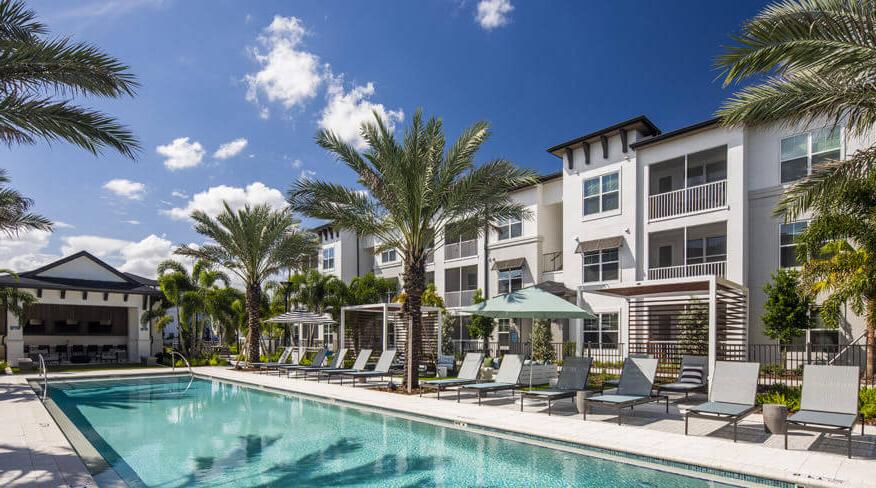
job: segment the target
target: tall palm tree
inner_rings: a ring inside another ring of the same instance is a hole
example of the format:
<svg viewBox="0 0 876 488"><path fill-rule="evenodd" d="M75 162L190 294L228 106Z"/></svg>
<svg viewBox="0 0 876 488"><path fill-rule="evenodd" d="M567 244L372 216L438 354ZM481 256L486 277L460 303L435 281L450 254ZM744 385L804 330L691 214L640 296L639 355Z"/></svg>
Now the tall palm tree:
<svg viewBox="0 0 876 488"><path fill-rule="evenodd" d="M258 362L260 353L260 330L261 306L263 301L262 284L283 269L295 266L303 257L317 251L314 235L300 231L299 224L288 209L274 210L267 205L247 206L235 211L224 201L224 211L214 218L202 211L194 211L190 217L195 221L194 230L216 243L199 246L180 246L174 252L179 255L192 257L226 269L241 279L244 285L248 332L247 337L248 352L247 357L248 362Z"/></svg>
<svg viewBox="0 0 876 488"><path fill-rule="evenodd" d="M488 136L488 124L480 121L464 131L451 147L446 148L442 121L433 117L425 121L421 110L417 110L400 142L376 113L374 122L362 124L361 133L369 148L362 154L335 133L324 129L317 135L316 142L354 170L365 191L333 183L301 178L290 190L288 198L294 209L312 217L333 221L337 227L376 237L381 243L376 250L397 249L403 260L402 279L406 296L402 311L409 321L405 357L405 384L408 392L419 386L417 375L422 338L421 300L425 285L425 269L427 250L434 245L443 245L443 228L452 223L457 233L480 233L488 223L508 218L526 218L529 214L522 205L511 201L509 194L512 189L536 181L535 173L518 168L507 160L497 159L476 166L473 158Z"/></svg>
<svg viewBox="0 0 876 488"><path fill-rule="evenodd" d="M114 118L106 114L73 104L68 98L78 95L116 98L133 95L137 84L128 67L115 58L92 45L61 37L46 39L47 27L36 19L36 14L20 0L0 0L0 140L9 145L22 143L31 144L41 139L46 141L65 140L97 155L103 148L111 148L132 159L139 149L139 143L134 135Z"/></svg>
<svg viewBox="0 0 876 488"><path fill-rule="evenodd" d="M733 95L717 113L727 125L755 125L778 123L789 126L844 123L850 135L860 135L872 130L876 120L876 31L876 3L872 0L785 0L769 6L744 26L736 41L717 61L727 85L756 77L763 78ZM876 367L876 262L876 200L873 196L876 188L876 147L871 147L847 156L846 160L827 163L786 191L776 209L776 214L792 221L807 213L814 217L799 239L802 244L798 249L804 262L800 279L809 292L827 294L822 314L827 324L837 324L840 304L849 302L855 311L864 315L867 325L868 356L866 374L873 377Z"/></svg>

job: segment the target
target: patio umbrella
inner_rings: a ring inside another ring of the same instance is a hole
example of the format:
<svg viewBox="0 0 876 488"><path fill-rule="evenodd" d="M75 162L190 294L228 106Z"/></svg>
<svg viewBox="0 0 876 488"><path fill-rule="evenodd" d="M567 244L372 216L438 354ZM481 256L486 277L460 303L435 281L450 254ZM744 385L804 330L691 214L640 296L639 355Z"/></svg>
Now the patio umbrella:
<svg viewBox="0 0 876 488"><path fill-rule="evenodd" d="M301 324L320 324L329 325L338 323L328 314L320 314L304 310L292 310L263 321L267 323L290 324L298 324L299 328L299 346L300 344L302 331Z"/></svg>
<svg viewBox="0 0 876 488"><path fill-rule="evenodd" d="M492 298L481 303L461 308L460 312L496 318L563 319L579 319L596 318L593 314L551 293L534 286ZM532 385L532 362L530 362L530 388Z"/></svg>

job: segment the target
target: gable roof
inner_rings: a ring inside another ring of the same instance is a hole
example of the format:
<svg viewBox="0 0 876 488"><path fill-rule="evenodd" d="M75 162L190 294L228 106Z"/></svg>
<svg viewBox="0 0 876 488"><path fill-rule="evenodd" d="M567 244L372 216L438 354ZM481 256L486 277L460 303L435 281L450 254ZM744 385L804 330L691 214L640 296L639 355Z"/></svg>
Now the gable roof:
<svg viewBox="0 0 876 488"><path fill-rule="evenodd" d="M0 275L0 286L19 288L30 288L108 292L158 295L162 294L156 287L158 283L153 280L133 274L120 271L86 251L80 251L33 270L20 273L18 279L11 275ZM111 281L86 278L81 279L69 277L45 276L46 272L81 258L86 259L118 278L118 280Z"/></svg>

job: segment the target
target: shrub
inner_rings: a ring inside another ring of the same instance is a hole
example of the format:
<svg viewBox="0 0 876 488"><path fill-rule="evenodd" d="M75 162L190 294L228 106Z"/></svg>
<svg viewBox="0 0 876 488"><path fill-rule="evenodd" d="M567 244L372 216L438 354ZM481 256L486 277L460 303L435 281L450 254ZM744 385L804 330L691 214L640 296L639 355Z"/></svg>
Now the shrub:
<svg viewBox="0 0 876 488"><path fill-rule="evenodd" d="M862 388L860 392L859 401L859 411L864 419L869 420L876 418L876 387L872 388Z"/></svg>
<svg viewBox="0 0 876 488"><path fill-rule="evenodd" d="M486 367L492 367L493 363L493 358L489 357L487 357L484 359L483 366Z"/></svg>
<svg viewBox="0 0 876 488"><path fill-rule="evenodd" d="M563 357L574 356L576 351L576 345L575 341L565 341L562 347L563 353Z"/></svg>
<svg viewBox="0 0 876 488"><path fill-rule="evenodd" d="M6 368L8 367L8 363L5 361L0 361L0 374L5 374L6 372Z"/></svg>
<svg viewBox="0 0 876 488"><path fill-rule="evenodd" d="M781 404L786 406L791 413L800 409L801 389L797 387L791 387L781 384L776 384L770 386L765 390L756 396L756 402L758 405L769 404Z"/></svg>
<svg viewBox="0 0 876 488"><path fill-rule="evenodd" d="M549 322L545 320L536 320L533 326L531 335L532 357L537 363L545 363L555 359L555 352L551 340L551 334Z"/></svg>

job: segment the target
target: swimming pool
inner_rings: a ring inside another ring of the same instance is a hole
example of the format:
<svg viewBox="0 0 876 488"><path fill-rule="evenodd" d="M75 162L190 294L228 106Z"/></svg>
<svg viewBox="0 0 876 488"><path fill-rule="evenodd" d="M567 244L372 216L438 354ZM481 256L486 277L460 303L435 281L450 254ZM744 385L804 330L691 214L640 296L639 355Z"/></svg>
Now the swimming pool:
<svg viewBox="0 0 876 488"><path fill-rule="evenodd" d="M155 487L304 486L555 486L682 487L733 486L659 470L527 444L433 424L213 380L195 379L187 390L188 376L55 383L48 388L51 399L120 477L131 486Z"/></svg>

